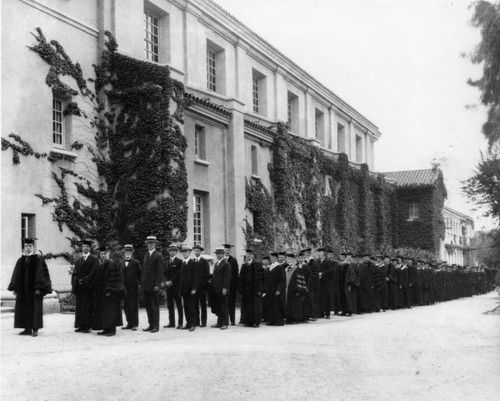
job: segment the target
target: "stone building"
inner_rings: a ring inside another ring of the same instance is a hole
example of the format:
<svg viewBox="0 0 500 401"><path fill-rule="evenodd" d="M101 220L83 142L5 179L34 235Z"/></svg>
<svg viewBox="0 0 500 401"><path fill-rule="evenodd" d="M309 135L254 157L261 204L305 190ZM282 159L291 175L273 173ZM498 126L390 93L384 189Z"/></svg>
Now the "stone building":
<svg viewBox="0 0 500 401"><path fill-rule="evenodd" d="M475 265L474 260L471 260L471 250L470 250L472 238L474 234L474 222L472 218L447 206L443 207L443 215L445 223L445 236L441 250L441 259L449 264L456 264L462 266L467 265L471 266Z"/></svg>
<svg viewBox="0 0 500 401"><path fill-rule="evenodd" d="M98 172L89 168L91 156L76 150L75 145L93 146L95 133L80 116L63 113L74 99L69 96L58 96L46 83L48 66L38 55L27 48L37 43L32 33L39 26L47 38L57 40L73 60L78 61L86 77L94 76L92 65L100 62L104 39L103 32L109 29L119 44L119 52L129 57L171 67L172 77L183 83L195 103L186 111L183 132L187 140L186 164L189 188L186 244L202 243L208 255L224 241L236 244L235 253L240 256L245 245L243 230L245 219L252 217L245 208L245 180L258 180L271 189L268 165L271 161L272 128L279 121L288 121L292 134L323 150L326 155L346 154L353 169L363 164L374 170L374 146L381 134L372 122L267 42L211 0L112 0L90 1L44 0L14 0L2 3L2 135L12 146L2 144L2 246L1 263L4 289L26 237L38 237L38 249L55 254L69 251L66 238L73 235L64 224L59 227L53 220L53 209L44 205L34 194L52 197L60 190L50 174L64 168L73 170L90 181L95 181ZM69 289L68 263L64 258L56 257L48 260L55 290ZM79 102L83 114L92 115L92 107ZM35 152L52 155L53 162L35 156ZM71 77L63 76L63 82L74 85Z"/></svg>

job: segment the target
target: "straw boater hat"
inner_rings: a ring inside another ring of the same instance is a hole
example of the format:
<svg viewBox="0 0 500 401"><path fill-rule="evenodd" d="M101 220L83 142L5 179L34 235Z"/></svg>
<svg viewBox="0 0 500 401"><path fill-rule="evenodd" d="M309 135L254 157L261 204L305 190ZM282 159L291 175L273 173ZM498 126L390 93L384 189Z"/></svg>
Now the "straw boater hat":
<svg viewBox="0 0 500 401"><path fill-rule="evenodd" d="M124 245L123 250L126 251L134 251L134 249L133 245L129 244L125 244L127 245Z"/></svg>
<svg viewBox="0 0 500 401"><path fill-rule="evenodd" d="M217 254L224 253L224 248L218 247L220 248L216 248L214 253Z"/></svg>
<svg viewBox="0 0 500 401"><path fill-rule="evenodd" d="M153 242L157 243L158 241L156 236L148 236L146 239L145 243L152 242Z"/></svg>

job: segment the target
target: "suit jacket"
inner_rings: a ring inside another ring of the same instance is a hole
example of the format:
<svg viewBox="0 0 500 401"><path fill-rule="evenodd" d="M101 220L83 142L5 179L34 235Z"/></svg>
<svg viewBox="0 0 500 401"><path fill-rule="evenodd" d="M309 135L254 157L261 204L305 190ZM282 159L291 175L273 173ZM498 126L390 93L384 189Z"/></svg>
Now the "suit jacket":
<svg viewBox="0 0 500 401"><path fill-rule="evenodd" d="M198 286L197 290L198 292L202 291L206 291L208 287L208 283L210 276L210 267L207 260L200 256L199 261L195 262L195 269L197 270L198 280Z"/></svg>
<svg viewBox="0 0 500 401"><path fill-rule="evenodd" d="M231 282L230 287L233 294L236 294L238 287L239 267L238 262L236 258L230 255L226 258L231 267Z"/></svg>
<svg viewBox="0 0 500 401"><path fill-rule="evenodd" d="M122 274L126 293L133 295L138 295L140 282L141 282L142 268L138 260L133 258L128 262L128 265L126 266L125 260L121 261L120 267Z"/></svg>
<svg viewBox="0 0 500 401"><path fill-rule="evenodd" d="M85 261L82 255L76 262L72 275L72 290L75 294L78 290L79 280L82 280L82 285L86 287L87 290L92 290L95 284L95 276L100 265L99 259L89 253Z"/></svg>
<svg viewBox="0 0 500 401"><path fill-rule="evenodd" d="M198 280L199 282L198 273L196 263L193 259L189 258L187 261L183 261L180 275L180 279L179 290L181 295L189 295L192 290L198 290Z"/></svg>
<svg viewBox="0 0 500 401"><path fill-rule="evenodd" d="M180 276L183 263L183 260L175 256L172 261L170 257L166 260L165 279L168 283L168 281L172 282L172 287L167 287L167 291L171 291L175 294L179 294L180 288L179 283L180 285Z"/></svg>
<svg viewBox="0 0 500 401"><path fill-rule="evenodd" d="M160 253L154 250L150 256L148 250L144 258L143 264L142 285L144 292L152 292L154 289L154 287L160 287L164 276L164 262L163 258Z"/></svg>
<svg viewBox="0 0 500 401"><path fill-rule="evenodd" d="M230 287L232 280L232 275L231 266L229 262L224 259L219 260L221 261L216 261L213 273L212 280L212 288L216 294L221 294L223 289L227 290L228 295L230 291Z"/></svg>

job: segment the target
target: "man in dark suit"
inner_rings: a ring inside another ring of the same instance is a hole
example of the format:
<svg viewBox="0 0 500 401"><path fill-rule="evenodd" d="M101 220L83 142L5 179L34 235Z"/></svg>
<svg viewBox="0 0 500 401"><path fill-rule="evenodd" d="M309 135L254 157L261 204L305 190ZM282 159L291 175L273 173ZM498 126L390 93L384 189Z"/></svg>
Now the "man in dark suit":
<svg viewBox="0 0 500 401"><path fill-rule="evenodd" d="M228 261L224 257L225 252L223 248L217 248L215 252L217 260L215 264L211 284L214 296L214 306L213 308L214 312L217 316L217 323L211 327L223 329L224 330L228 328L229 321L228 298L228 294L230 293L231 273L231 266Z"/></svg>
<svg viewBox="0 0 500 401"><path fill-rule="evenodd" d="M184 259L181 270L180 279L180 293L182 297L184 306L184 312L186 323L182 329L193 331L195 330L196 322L196 314L194 301L198 286L198 274L195 261L190 256L192 248L185 246L182 249Z"/></svg>
<svg viewBox="0 0 500 401"><path fill-rule="evenodd" d="M179 286L180 280L180 274L182 267L183 261L176 256L178 249L176 245L173 244L168 247L169 257L166 262L165 279L167 301L167 305L169 316L169 324L164 326L166 328L174 328L181 329L183 324L183 318L182 299L181 299ZM175 325L175 314L174 303L177 310L178 318L178 326Z"/></svg>
<svg viewBox="0 0 500 401"><path fill-rule="evenodd" d="M100 265L99 259L90 253L92 241L84 240L81 242L82 256L76 261L72 276L72 292L76 297L75 326L75 332L86 333L91 333L92 319L94 305L94 298L93 293L95 282L95 276Z"/></svg>
<svg viewBox="0 0 500 401"><path fill-rule="evenodd" d="M141 286L144 293L145 301L145 305L147 313L149 326L142 330L154 333L159 332L159 320L160 316L159 311L159 291L164 275L164 261L162 256L155 248L158 241L155 236L148 236L146 242L148 249L143 262L143 270Z"/></svg>
<svg viewBox="0 0 500 401"><path fill-rule="evenodd" d="M227 243L222 245L224 250L224 256L226 260L227 260L231 267L231 281L229 294L228 299L229 316L231 325L235 326L235 308L238 290L238 286L239 268L237 259L231 255L231 251L232 245Z"/></svg>
<svg viewBox="0 0 500 401"><path fill-rule="evenodd" d="M127 323L128 324L121 329L130 329L136 332L139 322L138 311L139 286L141 281L142 269L139 261L132 257L134 249L132 245L124 245L124 259L121 263L120 267L122 274L125 288L124 301L124 307Z"/></svg>
<svg viewBox="0 0 500 401"><path fill-rule="evenodd" d="M198 280L198 286L196 294L194 297L195 310L196 322L196 326L206 327L207 317L207 296L208 282L210 274L210 267L207 260L200 255L205 249L200 245L198 244L193 247L194 253L195 269L197 270ZM200 318L200 309L201 311L201 321Z"/></svg>

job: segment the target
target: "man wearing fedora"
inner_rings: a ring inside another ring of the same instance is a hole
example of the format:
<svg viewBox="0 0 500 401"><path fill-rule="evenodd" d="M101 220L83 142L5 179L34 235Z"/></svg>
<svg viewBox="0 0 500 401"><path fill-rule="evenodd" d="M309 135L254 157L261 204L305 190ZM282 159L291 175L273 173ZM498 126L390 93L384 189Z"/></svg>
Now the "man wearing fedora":
<svg viewBox="0 0 500 401"><path fill-rule="evenodd" d="M93 294L95 282L95 276L100 264L99 259L91 254L92 241L82 239L81 244L82 256L76 261L72 275L72 292L76 298L75 323L75 332L84 333L90 333L91 331L93 310L94 306L94 298Z"/></svg>
<svg viewBox="0 0 500 401"><path fill-rule="evenodd" d="M185 246L182 249L184 260L182 266L180 277L180 291L183 301L186 324L182 329L193 331L195 330L196 322L196 314L194 302L198 286L198 274L195 261L190 256L192 248Z"/></svg>
<svg viewBox="0 0 500 401"><path fill-rule="evenodd" d="M149 326L142 330L148 332L155 333L159 331L159 323L160 319L159 306L159 292L164 275L164 260L160 253L155 249L158 242L156 236L148 236L146 240L147 247L148 249L144 257L143 264L143 270L141 283L141 287L144 293L145 303Z"/></svg>
<svg viewBox="0 0 500 401"><path fill-rule="evenodd" d="M141 281L142 269L139 261L132 257L134 250L133 245L126 244L123 249L124 253L124 259L121 263L120 269L123 277L125 290L124 301L124 309L127 322L127 325L121 329L130 329L136 332L139 322L138 308L139 290L139 286Z"/></svg>
<svg viewBox="0 0 500 401"><path fill-rule="evenodd" d="M213 275L211 280L211 284L214 296L214 304L212 309L217 316L217 323L211 327L223 329L224 330L228 328L229 320L228 299L228 295L230 291L231 275L231 266L228 261L224 257L224 248L217 248L215 252L217 260L214 267Z"/></svg>
<svg viewBox="0 0 500 401"><path fill-rule="evenodd" d="M210 274L210 267L207 260L200 255L205 249L200 245L198 244L193 247L194 253L195 269L197 270L198 278L198 286L196 294L194 298L196 321L196 326L206 327L207 317L207 296L208 282Z"/></svg>
<svg viewBox="0 0 500 401"><path fill-rule="evenodd" d="M180 280L180 275L183 263L182 259L177 257L178 247L174 244L172 244L168 247L169 257L166 261L165 276L165 280L167 303L169 318L169 324L164 326L166 328L174 328L181 329L183 325L183 316L182 299L181 299L179 286ZM177 310L178 318L178 323L176 327L174 303Z"/></svg>
<svg viewBox="0 0 500 401"><path fill-rule="evenodd" d="M19 258L15 266L9 286L8 290L13 292L16 297L14 320L14 328L23 328L24 330L18 334L22 335L30 335L34 337L38 336L38 329L43 328L43 296L52 292L51 282L47 266L43 256L35 252L35 239L31 238L24 239L24 249L25 253Z"/></svg>

